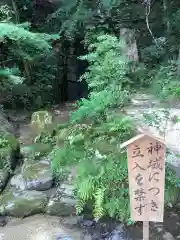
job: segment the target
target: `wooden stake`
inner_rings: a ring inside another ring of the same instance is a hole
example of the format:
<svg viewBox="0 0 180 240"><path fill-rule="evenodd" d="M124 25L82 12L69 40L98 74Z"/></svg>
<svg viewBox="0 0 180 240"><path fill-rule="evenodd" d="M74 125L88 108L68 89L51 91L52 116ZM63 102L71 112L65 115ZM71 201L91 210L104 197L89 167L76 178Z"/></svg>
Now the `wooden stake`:
<svg viewBox="0 0 180 240"><path fill-rule="evenodd" d="M143 221L143 240L149 240L149 222L147 221Z"/></svg>

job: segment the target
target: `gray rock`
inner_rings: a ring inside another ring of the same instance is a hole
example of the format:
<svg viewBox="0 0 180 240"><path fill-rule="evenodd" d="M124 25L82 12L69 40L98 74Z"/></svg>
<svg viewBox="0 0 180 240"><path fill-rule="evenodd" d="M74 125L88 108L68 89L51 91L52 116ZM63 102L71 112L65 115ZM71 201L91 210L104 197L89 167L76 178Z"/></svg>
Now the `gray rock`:
<svg viewBox="0 0 180 240"><path fill-rule="evenodd" d="M0 227L4 227L8 222L8 220L6 216L0 216Z"/></svg>
<svg viewBox="0 0 180 240"><path fill-rule="evenodd" d="M4 215L16 217L24 217L29 216L34 214L43 213L46 206L48 200L46 195L40 192L34 191L22 191L18 190L14 191L12 189L5 191L0 197L0 215Z"/></svg>
<svg viewBox="0 0 180 240"><path fill-rule="evenodd" d="M162 240L175 240L171 233L165 229L166 228L162 225L164 224L158 223L152 223L151 230L153 231L150 231L154 233L156 237L158 237Z"/></svg>
<svg viewBox="0 0 180 240"><path fill-rule="evenodd" d="M0 170L0 192L3 190L6 185L9 178L9 173L8 172L4 170Z"/></svg>
<svg viewBox="0 0 180 240"><path fill-rule="evenodd" d="M72 238L64 235L65 234L57 233L55 237L55 240L72 240Z"/></svg>
<svg viewBox="0 0 180 240"><path fill-rule="evenodd" d="M14 129L12 125L8 120L5 113L4 113L2 109L0 109L0 131L3 132L11 132L9 133L14 134Z"/></svg>
<svg viewBox="0 0 180 240"><path fill-rule="evenodd" d="M51 169L50 163L47 161L40 161L38 162L24 163L21 170L21 173L16 175L12 178L10 182L11 186L13 186L17 189L26 190L31 190L42 191L50 189L53 183L53 175Z"/></svg>
<svg viewBox="0 0 180 240"><path fill-rule="evenodd" d="M80 224L83 220L83 217L81 216L67 216L69 217L64 217L60 219L60 223L64 224L62 225L68 228L75 228L80 225Z"/></svg>
<svg viewBox="0 0 180 240"><path fill-rule="evenodd" d="M179 204L175 204L177 205L175 206L177 210L180 210L180 203L177 203Z"/></svg>
<svg viewBox="0 0 180 240"><path fill-rule="evenodd" d="M75 215L76 212L75 207L76 203L73 192L73 188L72 185L66 184L62 184L57 190L55 194L51 197L47 206L47 211L46 209L47 214L51 215L62 216L66 216Z"/></svg>

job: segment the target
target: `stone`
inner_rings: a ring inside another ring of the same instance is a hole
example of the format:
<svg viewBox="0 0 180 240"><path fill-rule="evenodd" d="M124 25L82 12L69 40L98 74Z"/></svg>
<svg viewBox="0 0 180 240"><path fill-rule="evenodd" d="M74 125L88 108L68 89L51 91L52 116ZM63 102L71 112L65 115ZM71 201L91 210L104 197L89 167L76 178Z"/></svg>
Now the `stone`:
<svg viewBox="0 0 180 240"><path fill-rule="evenodd" d="M67 216L69 217L64 217L60 219L60 223L64 225L62 226L64 226L71 229L74 228L76 228L81 225L79 224L82 222L83 218L82 216Z"/></svg>
<svg viewBox="0 0 180 240"><path fill-rule="evenodd" d="M7 217L5 216L0 216L0 227L4 227L8 222Z"/></svg>
<svg viewBox="0 0 180 240"><path fill-rule="evenodd" d="M4 169L10 172L13 168L14 169L18 160L16 156L14 155L14 151L10 148L12 147L3 147L5 148L0 148L0 169L4 171Z"/></svg>
<svg viewBox="0 0 180 240"><path fill-rule="evenodd" d="M60 237L65 237L61 240L80 240L80 233L81 233L79 229L74 229L72 230L65 227L60 224L59 223L59 217L57 217L53 216L53 217L42 214L38 214L38 215L29 216L29 217L23 219L17 218L10 218L7 225L3 228L0 228L0 239L3 240L54 240L61 239Z"/></svg>
<svg viewBox="0 0 180 240"><path fill-rule="evenodd" d="M53 176L51 168L49 161L48 161L43 160L38 162L24 163L21 169L21 172L18 174L12 177L11 182L10 180L10 185L16 188L16 189L25 190L30 190L43 191L48 190L52 187L53 181Z"/></svg>
<svg viewBox="0 0 180 240"><path fill-rule="evenodd" d="M177 203L179 204L175 204L177 205L175 206L177 210L180 210L180 203Z"/></svg>
<svg viewBox="0 0 180 240"><path fill-rule="evenodd" d="M8 120L4 112L2 112L4 111L0 109L0 132L6 132L4 133L8 132L12 134L14 134L14 129L12 125Z"/></svg>
<svg viewBox="0 0 180 240"><path fill-rule="evenodd" d="M0 197L0 215L4 215L16 217L24 217L29 216L35 214L44 213L45 208L47 203L47 197L44 193L35 191L22 191L10 189L3 192L3 193Z"/></svg>
<svg viewBox="0 0 180 240"><path fill-rule="evenodd" d="M72 238L64 235L65 234L57 233L55 237L55 240L72 240Z"/></svg>
<svg viewBox="0 0 180 240"><path fill-rule="evenodd" d="M51 152L52 148L51 144L39 143L35 143L33 144L32 144L28 146L23 146L21 149L21 154L25 160L36 160L42 158L44 156L46 156Z"/></svg>
<svg viewBox="0 0 180 240"><path fill-rule="evenodd" d="M52 114L47 111L37 111L32 114L31 121L31 126L33 131L37 133L40 133L46 131L51 131L52 129L53 122L53 118Z"/></svg>
<svg viewBox="0 0 180 240"><path fill-rule="evenodd" d="M66 184L62 184L57 190L56 192L50 199L47 206L46 213L50 215L54 215L64 217L68 216L75 215L76 211L75 207L76 203L73 192L73 188L72 185Z"/></svg>
<svg viewBox="0 0 180 240"><path fill-rule="evenodd" d="M5 133L0 132L0 169L2 169L13 170L15 167L19 157L20 153L20 146L18 141L15 136L10 133L7 132Z"/></svg>
<svg viewBox="0 0 180 240"><path fill-rule="evenodd" d="M125 234L122 230L122 232L117 230L113 230L111 234L111 238L110 236L109 240L123 240L127 239L125 236Z"/></svg>
<svg viewBox="0 0 180 240"><path fill-rule="evenodd" d="M8 171L2 170L0 170L0 192L3 190L6 185L9 178L9 174Z"/></svg>
<svg viewBox="0 0 180 240"><path fill-rule="evenodd" d="M151 232L153 232L156 237L160 237L161 240L175 240L171 233L165 229L165 228L162 223L152 223L151 228Z"/></svg>

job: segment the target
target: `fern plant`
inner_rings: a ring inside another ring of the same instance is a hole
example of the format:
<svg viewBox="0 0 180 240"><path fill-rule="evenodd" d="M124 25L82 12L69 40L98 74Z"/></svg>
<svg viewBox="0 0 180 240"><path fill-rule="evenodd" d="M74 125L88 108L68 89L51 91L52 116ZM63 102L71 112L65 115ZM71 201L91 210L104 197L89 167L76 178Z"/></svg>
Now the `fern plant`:
<svg viewBox="0 0 180 240"><path fill-rule="evenodd" d="M129 62L123 54L122 51L123 46L122 46L117 38L109 35L102 35L95 37L96 41L89 45L89 54L88 54L79 58L85 60L89 62L89 66L85 74L81 75L80 81L85 80L88 84L90 92L91 92L88 99L84 99L78 103L78 110L74 112L71 116L72 121L75 122L80 120L89 118L94 119L100 119L102 116L102 120L106 115L106 111L110 108L117 106L123 106L128 100L128 91L124 87L130 84L130 80L127 75L129 68Z"/></svg>
<svg viewBox="0 0 180 240"><path fill-rule="evenodd" d="M94 126L89 124L89 126L84 124L71 126L69 131L66 131L64 138L64 146L59 149L56 149L52 157L52 168L56 176L64 169L75 166L76 170L76 175L74 182L76 190L77 204L76 208L77 210L77 214L80 214L88 203L92 206L94 218L97 220L104 216L108 215L119 219L123 221L127 221L129 217L129 212L128 207L124 209L124 203L128 206L128 197L127 170L126 155L120 153L118 149L118 144L130 138L134 133L134 128L130 119L119 116L107 119L107 121Z"/></svg>

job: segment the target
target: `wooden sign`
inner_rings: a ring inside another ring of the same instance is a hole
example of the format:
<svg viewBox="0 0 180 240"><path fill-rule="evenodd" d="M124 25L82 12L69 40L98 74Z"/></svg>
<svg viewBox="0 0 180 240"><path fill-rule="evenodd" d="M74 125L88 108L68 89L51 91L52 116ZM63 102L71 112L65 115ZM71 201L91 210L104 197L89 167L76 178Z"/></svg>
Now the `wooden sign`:
<svg viewBox="0 0 180 240"><path fill-rule="evenodd" d="M164 212L164 199L165 165L165 145L163 141L152 136L143 134L137 136L133 138L121 145L121 149L122 148L127 146L128 162L129 188L130 201L131 213L131 220L136 221L143 221L147 222L151 221L156 222L163 222Z"/></svg>

